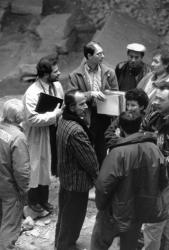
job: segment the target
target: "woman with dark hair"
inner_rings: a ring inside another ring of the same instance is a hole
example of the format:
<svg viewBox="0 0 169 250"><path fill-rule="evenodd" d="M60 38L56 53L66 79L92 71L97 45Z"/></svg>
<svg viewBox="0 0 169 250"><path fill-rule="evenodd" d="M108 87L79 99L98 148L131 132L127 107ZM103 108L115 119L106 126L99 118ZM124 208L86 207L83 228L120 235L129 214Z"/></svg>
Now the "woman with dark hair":
<svg viewBox="0 0 169 250"><path fill-rule="evenodd" d="M143 117L145 113L145 111L148 105L149 101L149 99L146 93L141 89L134 88L136 89L132 89L126 92L125 96L126 100L126 111L134 117L140 115ZM105 135L106 147L108 148L110 148L118 141L120 136L124 137L124 136L119 127L119 117L117 117L111 124L106 131L104 135Z"/></svg>

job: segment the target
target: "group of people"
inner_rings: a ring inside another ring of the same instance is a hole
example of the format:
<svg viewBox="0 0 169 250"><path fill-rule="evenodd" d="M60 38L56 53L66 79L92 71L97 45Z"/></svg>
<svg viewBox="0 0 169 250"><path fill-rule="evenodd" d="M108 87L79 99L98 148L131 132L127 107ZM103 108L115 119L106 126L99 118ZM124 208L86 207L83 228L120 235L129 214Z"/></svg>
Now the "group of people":
<svg viewBox="0 0 169 250"><path fill-rule="evenodd" d="M98 211L91 238L90 250L108 250L115 238L120 237L119 246L121 250L136 250L140 233L143 229L145 250L169 250L169 185L168 181L169 159L169 51L165 50L156 51L150 67L143 60L146 49L144 45L135 43L127 45L127 61L119 63L114 70L103 62L104 56L103 49L99 43L92 41L84 46L84 57L80 66L69 75L69 79L65 91L59 81L58 59L55 55L43 57L37 64L37 77L35 81L26 91L22 100L12 99L4 104L0 127L0 250L14 249L20 230L24 203L37 213L45 211L51 213L54 207L49 202L49 190L52 174L59 178L60 185L58 198L59 209L55 235L55 250L73 250L78 249L76 244L86 215L89 194L89 190L94 186L96 190L96 204ZM125 91L126 111L121 113L119 117L113 117L97 113L97 100L105 102L106 95L118 90ZM64 100L62 107L58 104L54 110L40 113L36 111L40 93L44 93Z"/></svg>

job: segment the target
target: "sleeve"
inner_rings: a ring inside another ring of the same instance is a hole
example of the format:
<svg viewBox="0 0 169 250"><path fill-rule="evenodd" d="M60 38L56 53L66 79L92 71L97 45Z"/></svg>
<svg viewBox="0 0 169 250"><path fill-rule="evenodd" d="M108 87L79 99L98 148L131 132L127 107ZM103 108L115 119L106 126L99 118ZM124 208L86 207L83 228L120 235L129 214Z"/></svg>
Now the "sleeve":
<svg viewBox="0 0 169 250"><path fill-rule="evenodd" d="M20 193L24 193L28 191L29 182L30 178L30 162L28 150L28 146L24 134L21 134L16 137L11 146L12 158L12 164L14 177L19 191Z"/></svg>
<svg viewBox="0 0 169 250"><path fill-rule="evenodd" d="M112 70L108 73L107 77L108 75L108 82L111 90L119 90L118 82L117 79L116 74L114 70Z"/></svg>
<svg viewBox="0 0 169 250"><path fill-rule="evenodd" d="M43 114L40 114L35 111L39 96L37 93L27 92L24 97L23 100L24 105L26 122L31 126L34 127L39 127L48 126L56 123L56 116L55 112L47 112Z"/></svg>
<svg viewBox="0 0 169 250"><path fill-rule="evenodd" d="M83 131L78 131L70 137L69 141L71 148L73 154L79 165L79 167L86 171L93 181L94 183L98 175L99 165L97 159L96 154L88 138L87 134Z"/></svg>
<svg viewBox="0 0 169 250"><path fill-rule="evenodd" d="M113 121L112 122L107 129L104 134L106 145L106 147L107 149L111 147L119 138L119 136L117 136L115 132L116 132L116 130L119 126L119 119L118 117Z"/></svg>
<svg viewBox="0 0 169 250"><path fill-rule="evenodd" d="M125 158L115 149L114 151L113 149L105 159L102 165L98 178L96 182L96 205L99 210L104 210L108 203L111 199L116 189L119 182L123 177L124 162L123 158Z"/></svg>
<svg viewBox="0 0 169 250"><path fill-rule="evenodd" d="M160 190L162 190L166 188L169 184L168 171L169 162L168 161L168 157L164 159L163 160L163 156L162 155L162 159L160 163L160 171L159 178Z"/></svg>
<svg viewBox="0 0 169 250"><path fill-rule="evenodd" d="M68 89L70 90L74 89L75 90L81 90L81 89L79 85L76 73L73 73L69 75L69 84ZM92 99L91 92L92 91L83 91L84 94L88 102L89 101Z"/></svg>

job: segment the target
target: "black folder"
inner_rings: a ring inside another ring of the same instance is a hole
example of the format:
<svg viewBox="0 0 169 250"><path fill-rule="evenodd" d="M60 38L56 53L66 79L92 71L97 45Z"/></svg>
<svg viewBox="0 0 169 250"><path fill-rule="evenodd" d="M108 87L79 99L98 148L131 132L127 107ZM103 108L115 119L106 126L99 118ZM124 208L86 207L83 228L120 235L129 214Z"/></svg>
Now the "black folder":
<svg viewBox="0 0 169 250"><path fill-rule="evenodd" d="M58 104L59 102L60 106L58 107L61 107L63 103L63 99L53 96L43 93L40 93L39 99L37 104L36 107L35 111L42 114L42 113L49 112L54 110Z"/></svg>

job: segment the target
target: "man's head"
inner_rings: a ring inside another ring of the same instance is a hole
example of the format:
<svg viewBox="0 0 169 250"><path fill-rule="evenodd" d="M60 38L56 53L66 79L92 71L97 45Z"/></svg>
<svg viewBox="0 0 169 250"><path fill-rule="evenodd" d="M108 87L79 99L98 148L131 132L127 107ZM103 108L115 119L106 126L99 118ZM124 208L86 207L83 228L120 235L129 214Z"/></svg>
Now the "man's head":
<svg viewBox="0 0 169 250"><path fill-rule="evenodd" d="M83 92L81 92L77 90L69 90L65 95L64 101L65 103L65 109L69 112L74 114L81 118L85 118L86 114L87 106L86 102L86 98Z"/></svg>
<svg viewBox="0 0 169 250"><path fill-rule="evenodd" d="M126 110L130 113L136 116L143 114L147 107L149 102L149 99L147 95L142 89L136 88L134 89L128 90L125 95L126 101Z"/></svg>
<svg viewBox="0 0 169 250"><path fill-rule="evenodd" d="M13 124L19 124L23 121L24 115L24 107L22 101L18 99L10 99L4 103L2 114L2 120L5 122Z"/></svg>
<svg viewBox="0 0 169 250"><path fill-rule="evenodd" d="M58 81L60 75L60 71L58 69L58 64L57 66L58 60L58 59L56 55L51 55L49 56L48 56L41 58L37 65L37 74L39 78L43 79L46 83L50 83L53 82Z"/></svg>
<svg viewBox="0 0 169 250"><path fill-rule="evenodd" d="M102 63L103 59L104 59L104 55L102 47L96 42L92 41L90 42L86 45L84 47L84 55L88 63L93 66L96 66Z"/></svg>
<svg viewBox="0 0 169 250"><path fill-rule="evenodd" d="M164 73L168 73L169 75L169 50L163 49L162 50L155 53L152 60L151 66L152 70L156 75L160 75Z"/></svg>
<svg viewBox="0 0 169 250"><path fill-rule="evenodd" d="M142 65L142 60L144 56L144 54L146 50L145 46L141 44L135 43L131 43L133 44L128 44L127 47L128 62L131 68L136 68L140 67L141 63Z"/></svg>
<svg viewBox="0 0 169 250"><path fill-rule="evenodd" d="M162 86L157 89L155 98L153 102L152 101L152 105L153 109L158 111L162 114L165 115L169 114L169 84L168 82L164 82Z"/></svg>
<svg viewBox="0 0 169 250"><path fill-rule="evenodd" d="M142 119L142 117L140 116L134 116L130 113L128 112L124 112L120 114L119 119L119 125L121 129L122 129L125 134L129 135L135 133L139 131Z"/></svg>

